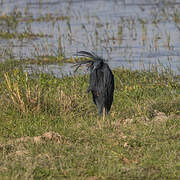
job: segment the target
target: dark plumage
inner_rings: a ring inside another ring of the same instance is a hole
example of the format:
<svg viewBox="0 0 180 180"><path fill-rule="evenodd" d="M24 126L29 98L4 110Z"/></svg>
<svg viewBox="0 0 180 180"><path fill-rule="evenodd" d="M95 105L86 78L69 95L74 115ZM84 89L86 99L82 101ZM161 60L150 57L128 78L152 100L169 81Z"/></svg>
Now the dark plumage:
<svg viewBox="0 0 180 180"><path fill-rule="evenodd" d="M82 61L77 63L76 65L77 67L75 71L83 64L89 64L90 74L89 86L87 91L92 93L94 103L96 104L99 114L102 114L104 107L107 114L109 112L113 101L114 83L114 77L112 72L108 65L109 64L106 64L102 58L93 53L91 53L84 51L80 51L75 54L77 56L81 56L85 57L90 58L90 60Z"/></svg>

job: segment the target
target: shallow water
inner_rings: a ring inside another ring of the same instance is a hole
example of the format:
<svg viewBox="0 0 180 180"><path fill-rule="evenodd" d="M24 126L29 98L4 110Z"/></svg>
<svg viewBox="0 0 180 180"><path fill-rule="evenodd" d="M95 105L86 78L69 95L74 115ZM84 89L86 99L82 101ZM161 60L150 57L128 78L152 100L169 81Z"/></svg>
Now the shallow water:
<svg viewBox="0 0 180 180"><path fill-rule="evenodd" d="M68 76L75 75L74 70L74 69L71 63L67 63L62 66L56 65L55 64L49 65L38 65L34 64L32 65L28 65L24 66L24 71L30 74L34 73L38 73L41 72L51 74L54 76L58 78L62 78L64 76ZM77 72L77 74L87 73L85 72L87 72L85 68L84 68Z"/></svg>
<svg viewBox="0 0 180 180"><path fill-rule="evenodd" d="M148 69L154 65L160 66L166 68L171 68L176 74L180 74L180 45L180 0L169 1L167 0L116 0L112 1L104 0L73 0L69 1L59 0L13 0L0 0L0 15L9 14L15 11L20 12L24 18L32 17L35 18L50 15L54 17L68 16L69 19L64 20L36 21L29 22L27 21L20 21L14 31L23 32L29 30L34 33L42 33L53 36L48 37L29 39L0 39L0 51L2 58L5 58L7 48L15 58L27 58L42 55L58 55L58 50L61 44L62 50L66 57L71 57L77 50L92 50L96 52L100 55L109 60L109 64L113 68L121 66L133 69Z"/></svg>

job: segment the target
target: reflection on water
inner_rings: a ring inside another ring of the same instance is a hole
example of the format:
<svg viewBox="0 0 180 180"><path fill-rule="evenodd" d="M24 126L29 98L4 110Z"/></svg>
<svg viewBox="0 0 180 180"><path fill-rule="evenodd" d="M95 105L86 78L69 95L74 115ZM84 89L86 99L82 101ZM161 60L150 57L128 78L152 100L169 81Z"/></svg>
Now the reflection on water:
<svg viewBox="0 0 180 180"><path fill-rule="evenodd" d="M0 14L2 17L6 15L20 12L21 16L18 20L16 27L10 27L10 31L21 33L26 31L37 34L40 33L52 36L37 37L32 39L22 38L24 39L12 38L10 39L0 38L0 51L2 58L6 55L7 49L9 53L17 58L25 58L43 55L56 55L63 52L67 58L75 52L79 50L92 50L103 56L104 58L109 59L109 63L111 67L123 66L129 68L137 69L148 68L153 64L160 64L166 67L170 67L178 74L180 50L180 45L179 41L180 35L180 1L176 0L172 1L168 0L113 0L115 1L100 0L96 1L92 0L69 0L65 1L61 0L47 0L43 1L39 0L18 0L14 1L10 0L0 0ZM4 23L0 23L1 31L7 31L4 27Z"/></svg>

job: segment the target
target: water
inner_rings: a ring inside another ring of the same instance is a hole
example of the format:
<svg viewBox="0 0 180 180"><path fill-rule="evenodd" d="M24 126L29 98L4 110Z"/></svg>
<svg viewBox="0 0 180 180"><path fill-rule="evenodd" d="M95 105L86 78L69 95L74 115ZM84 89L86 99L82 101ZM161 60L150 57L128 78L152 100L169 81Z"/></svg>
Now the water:
<svg viewBox="0 0 180 180"><path fill-rule="evenodd" d="M119 67L125 67L133 69L147 69L154 65L172 69L176 74L180 74L180 45L180 0L175 0L171 1L165 0L116 0L112 1L104 0L70 0L72 1L56 0L1 0L0 9L0 16L14 12L21 12L23 19L32 17L36 19L40 17L45 17L49 16L58 18L55 20L45 21L19 21L17 27L13 30L20 33L29 30L33 33L43 33L51 37L39 37L32 39L0 39L0 51L2 58L5 58L7 49L16 59L25 58L31 58L35 56L46 55L58 55L60 44L66 57L70 57L76 52L80 50L92 50L96 52L100 55L109 60L109 64L112 68ZM57 19L62 16L68 17L68 19L62 20ZM55 73L60 72L57 69ZM49 69L54 69L49 66Z"/></svg>
<svg viewBox="0 0 180 180"><path fill-rule="evenodd" d="M67 76L67 75L69 76L74 75L74 69L71 63L67 63L62 66L59 66L54 64L50 65L38 65L32 64L34 65L28 65L24 66L24 71L29 73L29 74L33 73L37 73L41 72L51 74L56 77L58 78L62 78L63 76ZM76 73L80 74L85 73L87 72L85 68L82 69Z"/></svg>

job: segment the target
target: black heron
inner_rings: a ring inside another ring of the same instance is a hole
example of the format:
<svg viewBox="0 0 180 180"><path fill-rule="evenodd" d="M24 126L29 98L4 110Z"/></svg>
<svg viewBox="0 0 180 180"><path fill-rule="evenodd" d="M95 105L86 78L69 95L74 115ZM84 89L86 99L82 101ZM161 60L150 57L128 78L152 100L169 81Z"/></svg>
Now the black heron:
<svg viewBox="0 0 180 180"><path fill-rule="evenodd" d="M92 93L93 99L94 102L97 107L99 114L101 114L105 111L106 115L109 112L113 101L114 85L114 77L112 72L110 68L103 58L102 58L98 56L94 53L92 52L80 51L75 54L75 56L85 57L89 59L79 62L77 62L75 66L77 66L75 70L76 72L80 66L86 64L87 64L90 70L90 75L89 86L87 91Z"/></svg>

